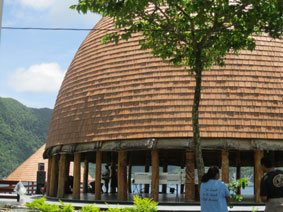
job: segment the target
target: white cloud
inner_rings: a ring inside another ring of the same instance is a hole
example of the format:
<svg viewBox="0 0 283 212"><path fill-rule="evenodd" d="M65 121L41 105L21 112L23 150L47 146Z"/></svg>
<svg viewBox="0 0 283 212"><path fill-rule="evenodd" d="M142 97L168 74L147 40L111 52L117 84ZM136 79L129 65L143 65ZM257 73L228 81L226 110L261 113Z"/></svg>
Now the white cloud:
<svg viewBox="0 0 283 212"><path fill-rule="evenodd" d="M55 0L20 0L20 3L25 6L28 6L34 9L37 9L42 10L48 8L53 5L55 4Z"/></svg>
<svg viewBox="0 0 283 212"><path fill-rule="evenodd" d="M58 92L59 89L64 77L65 71L61 70L60 66L56 63L41 63L43 64L38 64L30 66L28 69L23 68L19 68L16 72L10 75L9 80L9 85L15 90L21 92Z"/></svg>
<svg viewBox="0 0 283 212"><path fill-rule="evenodd" d="M5 4L9 4L10 5L9 9L11 12L8 17L4 16L3 23L8 26L15 25L19 26L26 25L32 27L32 26L53 27L62 27L85 28L92 28L98 21L101 17L100 15L91 13L85 14L80 14L75 10L68 8L72 5L78 3L78 0L16 0L5 0Z"/></svg>
<svg viewBox="0 0 283 212"><path fill-rule="evenodd" d="M56 1L50 8L50 17L53 23L53 25L62 26L66 26L79 27L83 28L84 27L88 27L92 28L97 22L101 17L100 15L92 13L82 14L79 13L75 10L68 8L72 5L78 3L78 1L76 0L71 0L65 1L67 0L61 1L63 0L59 1Z"/></svg>

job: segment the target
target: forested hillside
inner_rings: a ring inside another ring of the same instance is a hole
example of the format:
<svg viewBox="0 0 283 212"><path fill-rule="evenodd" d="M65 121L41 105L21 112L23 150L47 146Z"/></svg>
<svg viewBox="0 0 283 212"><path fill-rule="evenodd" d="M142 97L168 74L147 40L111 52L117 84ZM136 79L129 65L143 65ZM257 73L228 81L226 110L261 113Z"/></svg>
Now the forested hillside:
<svg viewBox="0 0 283 212"><path fill-rule="evenodd" d="M45 143L48 131L49 122L51 118L52 110L47 108L39 109L29 108L25 106L19 102L13 99L9 98L0 98L0 179L6 177L16 168L41 146Z"/></svg>

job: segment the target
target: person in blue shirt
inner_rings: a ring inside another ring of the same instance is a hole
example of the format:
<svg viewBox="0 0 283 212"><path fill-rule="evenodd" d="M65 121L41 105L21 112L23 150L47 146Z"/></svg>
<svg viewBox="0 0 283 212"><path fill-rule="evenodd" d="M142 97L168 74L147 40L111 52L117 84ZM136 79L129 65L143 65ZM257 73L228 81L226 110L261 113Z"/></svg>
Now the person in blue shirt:
<svg viewBox="0 0 283 212"><path fill-rule="evenodd" d="M206 174L204 174L201 180L202 184L201 183L200 194L201 212L228 212L227 206L227 202L231 201L230 200L230 193L227 187L223 182L218 180L219 178L219 169L215 166L211 167L210 167Z"/></svg>

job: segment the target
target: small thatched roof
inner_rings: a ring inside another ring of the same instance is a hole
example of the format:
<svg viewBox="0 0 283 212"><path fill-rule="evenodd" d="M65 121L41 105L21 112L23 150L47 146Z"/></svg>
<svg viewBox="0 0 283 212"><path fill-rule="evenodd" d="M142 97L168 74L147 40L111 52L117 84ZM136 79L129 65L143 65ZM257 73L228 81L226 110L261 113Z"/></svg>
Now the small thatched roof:
<svg viewBox="0 0 283 212"><path fill-rule="evenodd" d="M11 180L27 182L36 182L37 180L38 163L44 163L44 168L46 172L46 178L48 174L48 161L47 159L43 159L43 153L45 149L45 144L42 146L32 155L18 167L4 180ZM73 171L73 163L71 163L70 166L70 175L72 175ZM84 168L82 166L81 173L81 182L83 178L83 170ZM93 180L94 179L89 176L89 180Z"/></svg>
<svg viewBox="0 0 283 212"><path fill-rule="evenodd" d="M4 180L15 180L27 182L36 182L37 173L38 169L38 163L44 163L44 166L46 173L48 168L48 160L44 160L42 156L43 153L45 148L45 145L43 145L32 155L18 167Z"/></svg>

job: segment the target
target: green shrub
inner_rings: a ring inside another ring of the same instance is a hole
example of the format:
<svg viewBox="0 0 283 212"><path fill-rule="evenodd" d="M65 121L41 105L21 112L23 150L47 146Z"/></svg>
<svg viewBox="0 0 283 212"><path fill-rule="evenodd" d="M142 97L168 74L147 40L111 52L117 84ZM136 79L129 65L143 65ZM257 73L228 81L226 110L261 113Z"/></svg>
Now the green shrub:
<svg viewBox="0 0 283 212"><path fill-rule="evenodd" d="M110 208L108 204L108 208L107 212L157 212L157 207L155 207L159 204L155 202L151 199L147 198L140 198L138 195L134 196L134 206L132 207L127 207L122 209L118 208ZM26 205L28 209L37 210L44 212L72 212L74 211L74 207L70 204L66 204L59 200L60 204L61 202L61 206L54 204L49 204L45 202L47 198L42 198L31 201L31 203L26 203ZM78 211L82 212L99 212L100 208L96 207L93 203L92 205L87 205L83 207Z"/></svg>
<svg viewBox="0 0 283 212"><path fill-rule="evenodd" d="M60 199L59 201L61 204L60 208L60 212L70 212L74 211L75 208L70 204L67 204L63 203Z"/></svg>
<svg viewBox="0 0 283 212"><path fill-rule="evenodd" d="M94 204L90 205L87 205L83 207L78 211L83 212L99 212L100 210L100 208L94 206L96 205Z"/></svg>
<svg viewBox="0 0 283 212"><path fill-rule="evenodd" d="M123 212L121 211L125 212L127 211L122 211L126 208L122 209L118 208L110 208L108 204L108 210L105 212Z"/></svg>
<svg viewBox="0 0 283 212"><path fill-rule="evenodd" d="M252 211L253 212L257 212L257 208L256 210L253 206Z"/></svg>
<svg viewBox="0 0 283 212"><path fill-rule="evenodd" d="M147 198L141 198L138 195L134 196L134 206L132 207L126 207L122 209L118 208L110 208L108 204L108 208L107 212L157 212L157 207L155 207L159 204L155 202L151 199Z"/></svg>
<svg viewBox="0 0 283 212"><path fill-rule="evenodd" d="M51 204L45 203L46 199L47 198L39 198L41 199L37 199L30 202L32 203L28 203L24 204L26 205L28 209L34 209L44 212L56 212L60 211L60 207L59 206L55 204Z"/></svg>
<svg viewBox="0 0 283 212"><path fill-rule="evenodd" d="M153 201L152 199L146 198L141 198L137 195L135 196L134 197L134 206L135 212L145 212L143 211L150 212L155 212L157 211L157 207L158 203Z"/></svg>

